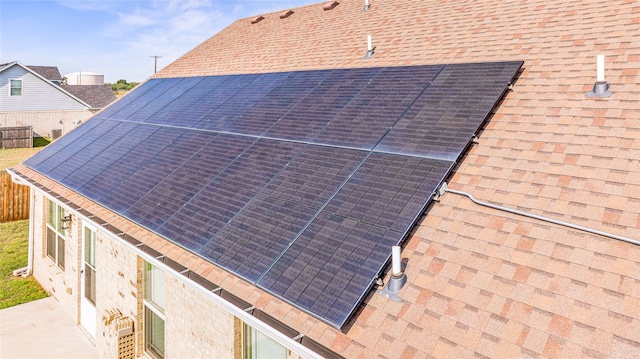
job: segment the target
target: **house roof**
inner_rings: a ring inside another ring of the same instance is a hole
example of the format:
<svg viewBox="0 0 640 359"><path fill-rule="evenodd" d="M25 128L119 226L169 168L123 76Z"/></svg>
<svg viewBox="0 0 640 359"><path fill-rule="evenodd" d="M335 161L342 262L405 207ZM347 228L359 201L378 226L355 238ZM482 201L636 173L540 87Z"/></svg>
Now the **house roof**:
<svg viewBox="0 0 640 359"><path fill-rule="evenodd" d="M55 66L26 66L43 77L50 81L60 81L62 78L58 68Z"/></svg>
<svg viewBox="0 0 640 359"><path fill-rule="evenodd" d="M107 106L116 99L114 92L109 85L64 85L61 86L64 90L85 102L94 108L103 108Z"/></svg>
<svg viewBox="0 0 640 359"><path fill-rule="evenodd" d="M77 97L73 94L68 92L57 84L51 81L62 79L60 77L56 78L56 73L59 77L59 72L57 67L43 66L36 66L28 67L24 65L17 61L12 62L3 64L0 64L0 72L5 71L15 66L20 67L37 78L59 91L63 93L67 96L80 103L88 108L92 108L92 106L84 101L84 100ZM42 73L36 71L34 68L42 72Z"/></svg>
<svg viewBox="0 0 640 359"><path fill-rule="evenodd" d="M640 44L634 38L640 18L640 4L630 1L535 1L520 2L486 1L452 2L403 0L372 2L369 11L362 12L363 2L345 0L331 10L324 10L321 3L296 9L292 15L281 19L278 11L257 22L242 18L158 73L158 77L186 76L346 67L407 65L523 59L525 69L449 182L449 187L467 192L481 200L636 240L640 239L640 99ZM397 303L372 292L348 329L343 334L263 291L174 246L21 165L18 171L100 213L100 216L266 312L345 357L637 357L640 353L640 262L640 247L631 243L478 205L464 197L449 192L430 208L407 241L403 253L408 281L399 294L403 302ZM605 76L613 96L605 99L586 97L596 81L595 56L605 54ZM371 33L375 54L365 61L366 35Z"/></svg>

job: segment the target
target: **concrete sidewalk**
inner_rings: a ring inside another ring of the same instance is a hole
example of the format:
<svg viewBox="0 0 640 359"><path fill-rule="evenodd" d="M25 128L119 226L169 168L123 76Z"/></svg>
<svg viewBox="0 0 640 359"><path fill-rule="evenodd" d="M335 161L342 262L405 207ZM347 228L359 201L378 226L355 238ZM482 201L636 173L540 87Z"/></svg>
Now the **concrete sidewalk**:
<svg viewBox="0 0 640 359"><path fill-rule="evenodd" d="M21 305L0 310L0 358L5 359L50 358L67 358L98 359L98 354L96 348L76 325L73 320L66 315L57 300L53 296Z"/></svg>

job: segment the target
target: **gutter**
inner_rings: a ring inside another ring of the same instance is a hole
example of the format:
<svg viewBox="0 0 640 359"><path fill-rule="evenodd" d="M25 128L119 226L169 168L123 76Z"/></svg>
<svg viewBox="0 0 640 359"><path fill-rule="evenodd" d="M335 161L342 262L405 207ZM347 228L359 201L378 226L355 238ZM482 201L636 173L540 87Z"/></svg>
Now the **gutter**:
<svg viewBox="0 0 640 359"><path fill-rule="evenodd" d="M215 293L218 289L211 291L196 283L175 270L159 259L165 256L156 257L149 253L143 251L142 246L136 246L114 233L104 229L104 226L95 222L75 208L69 208L67 204L60 204L69 212L86 222L91 223L97 228L102 228L101 233L105 234L118 243L124 246L146 261L163 270L163 272L191 288L221 307L228 312L272 339L303 358L314 359L323 359L324 357L308 348L297 341L267 324L250 313L238 307ZM11 170L7 170L11 175L14 182L27 185L33 190L38 190L45 196L50 199L59 203L57 199L52 196L48 193L42 191L33 184ZM33 238L33 233L29 235Z"/></svg>
<svg viewBox="0 0 640 359"><path fill-rule="evenodd" d="M581 231L622 241L637 245L640 245L640 241L633 239L602 231L562 221L551 218L538 215L531 213L525 212L491 203L478 200L469 193L448 188L445 181L438 191L440 196L447 192L457 194L468 198L476 204L486 207L534 219L539 220L558 225Z"/></svg>

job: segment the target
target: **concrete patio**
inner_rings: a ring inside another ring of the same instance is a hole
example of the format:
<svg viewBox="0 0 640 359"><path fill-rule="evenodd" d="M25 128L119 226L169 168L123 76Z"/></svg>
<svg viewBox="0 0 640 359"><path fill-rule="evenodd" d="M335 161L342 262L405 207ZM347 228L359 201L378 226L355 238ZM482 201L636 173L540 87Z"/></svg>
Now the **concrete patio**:
<svg viewBox="0 0 640 359"><path fill-rule="evenodd" d="M53 296L43 299L6 309L0 310L0 358L7 359L48 358L90 359L99 358L96 348L76 325L73 320L66 315L57 300Z"/></svg>

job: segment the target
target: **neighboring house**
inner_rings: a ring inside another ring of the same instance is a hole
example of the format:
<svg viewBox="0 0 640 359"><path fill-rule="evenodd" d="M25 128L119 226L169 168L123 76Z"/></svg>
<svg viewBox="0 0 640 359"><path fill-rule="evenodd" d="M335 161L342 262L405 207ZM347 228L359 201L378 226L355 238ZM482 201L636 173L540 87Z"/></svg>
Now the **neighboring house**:
<svg viewBox="0 0 640 359"><path fill-rule="evenodd" d="M29 271L94 341L102 357L162 357L269 358L326 357L367 358L623 358L640 357L640 160L640 44L637 40L640 4L627 1L589 2L561 1L377 1L366 10L362 1L342 0L238 20L173 63L70 134L10 171L14 180L32 187ZM400 240L406 282L397 293L377 294L376 269L385 283L393 282L386 249ZM596 56L604 54L604 75L596 69ZM371 35L372 53L367 56L367 35Z"/></svg>
<svg viewBox="0 0 640 359"><path fill-rule="evenodd" d="M36 136L55 137L65 134L75 128L81 122L91 117L115 99L113 92L109 93L106 86L83 89L61 86L62 78L57 67L45 66L25 66L17 62L0 65L0 127L32 126Z"/></svg>

